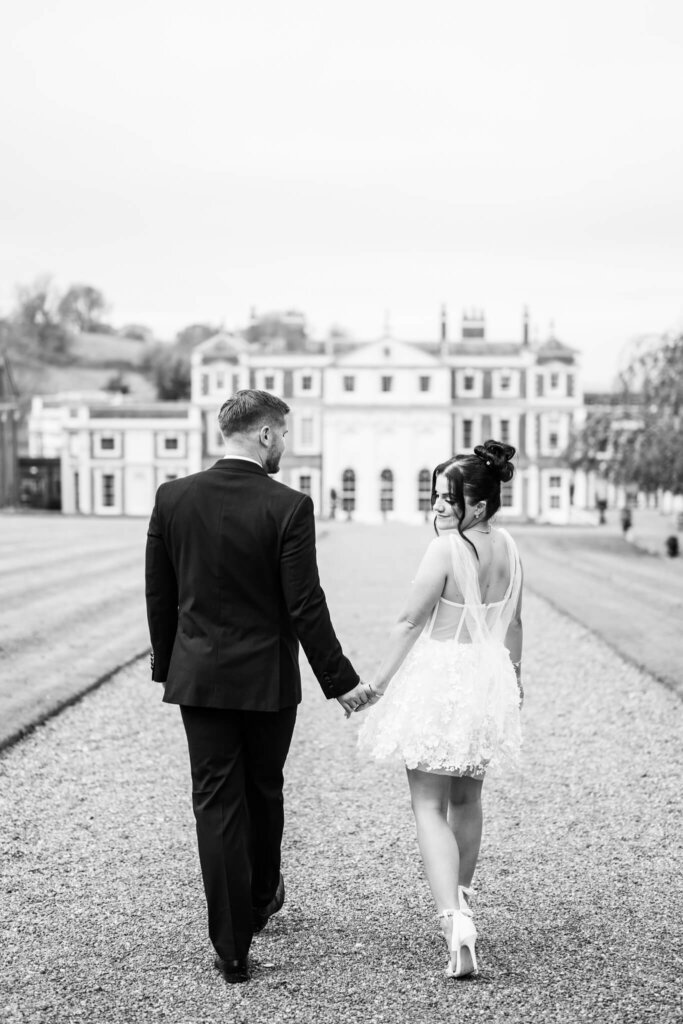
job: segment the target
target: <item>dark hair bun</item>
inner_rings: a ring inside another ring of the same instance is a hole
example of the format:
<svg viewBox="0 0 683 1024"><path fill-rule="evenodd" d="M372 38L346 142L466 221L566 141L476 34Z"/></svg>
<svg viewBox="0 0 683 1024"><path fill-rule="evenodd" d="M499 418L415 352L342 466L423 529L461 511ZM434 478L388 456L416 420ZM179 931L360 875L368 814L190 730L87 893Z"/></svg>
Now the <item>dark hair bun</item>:
<svg viewBox="0 0 683 1024"><path fill-rule="evenodd" d="M503 483L510 481L514 473L514 467L510 461L516 453L514 446L490 439L474 448L474 454L486 464L494 475Z"/></svg>

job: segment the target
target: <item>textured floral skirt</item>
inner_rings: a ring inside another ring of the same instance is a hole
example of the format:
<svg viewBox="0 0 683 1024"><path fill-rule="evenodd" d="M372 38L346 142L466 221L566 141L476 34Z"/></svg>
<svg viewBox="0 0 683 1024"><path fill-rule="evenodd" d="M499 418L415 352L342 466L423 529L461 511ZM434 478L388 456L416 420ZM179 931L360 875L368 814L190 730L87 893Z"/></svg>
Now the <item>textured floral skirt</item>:
<svg viewBox="0 0 683 1024"><path fill-rule="evenodd" d="M489 767L519 768L521 742L520 701L515 672L507 650L501 643L492 641L481 644L434 640L423 635L417 641L380 701L362 714L364 720L358 736L359 752L376 761L400 756L408 767L443 774L481 778Z"/></svg>

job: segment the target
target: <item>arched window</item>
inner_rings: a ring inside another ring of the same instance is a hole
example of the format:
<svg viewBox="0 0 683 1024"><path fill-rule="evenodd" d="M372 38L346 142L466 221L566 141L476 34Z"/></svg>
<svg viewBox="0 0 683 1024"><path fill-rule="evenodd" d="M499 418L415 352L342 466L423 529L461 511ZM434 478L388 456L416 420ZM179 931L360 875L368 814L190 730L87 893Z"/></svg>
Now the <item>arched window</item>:
<svg viewBox="0 0 683 1024"><path fill-rule="evenodd" d="M356 497L356 483L355 472L351 469L347 469L343 471L342 480L342 510L348 513L355 511Z"/></svg>
<svg viewBox="0 0 683 1024"><path fill-rule="evenodd" d="M380 508L381 512L385 513L393 510L394 506L394 484L393 471L386 469L382 471L380 478Z"/></svg>
<svg viewBox="0 0 683 1024"><path fill-rule="evenodd" d="M418 510L421 512L429 512L431 509L432 475L428 469L423 469L419 472L418 479Z"/></svg>

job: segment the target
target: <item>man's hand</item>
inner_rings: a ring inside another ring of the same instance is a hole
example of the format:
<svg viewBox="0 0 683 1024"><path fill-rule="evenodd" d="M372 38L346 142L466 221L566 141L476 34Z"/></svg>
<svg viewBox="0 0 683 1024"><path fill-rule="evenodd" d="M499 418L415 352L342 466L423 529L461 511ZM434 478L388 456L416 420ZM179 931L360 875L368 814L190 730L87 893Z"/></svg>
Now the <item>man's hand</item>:
<svg viewBox="0 0 683 1024"><path fill-rule="evenodd" d="M376 702L382 694L378 694L370 683L365 683L361 680L354 689L337 698L338 701L344 710L347 718L349 717L352 712L363 710Z"/></svg>

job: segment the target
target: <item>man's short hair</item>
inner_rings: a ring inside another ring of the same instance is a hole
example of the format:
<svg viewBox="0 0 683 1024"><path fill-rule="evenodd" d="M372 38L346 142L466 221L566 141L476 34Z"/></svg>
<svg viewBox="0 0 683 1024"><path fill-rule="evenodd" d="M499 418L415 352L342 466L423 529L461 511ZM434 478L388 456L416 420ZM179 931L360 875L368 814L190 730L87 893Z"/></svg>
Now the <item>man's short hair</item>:
<svg viewBox="0 0 683 1024"><path fill-rule="evenodd" d="M244 389L237 392L223 403L218 415L218 421L221 432L226 438L234 434L245 433L257 426L282 422L291 409L282 399L265 391L250 389Z"/></svg>

